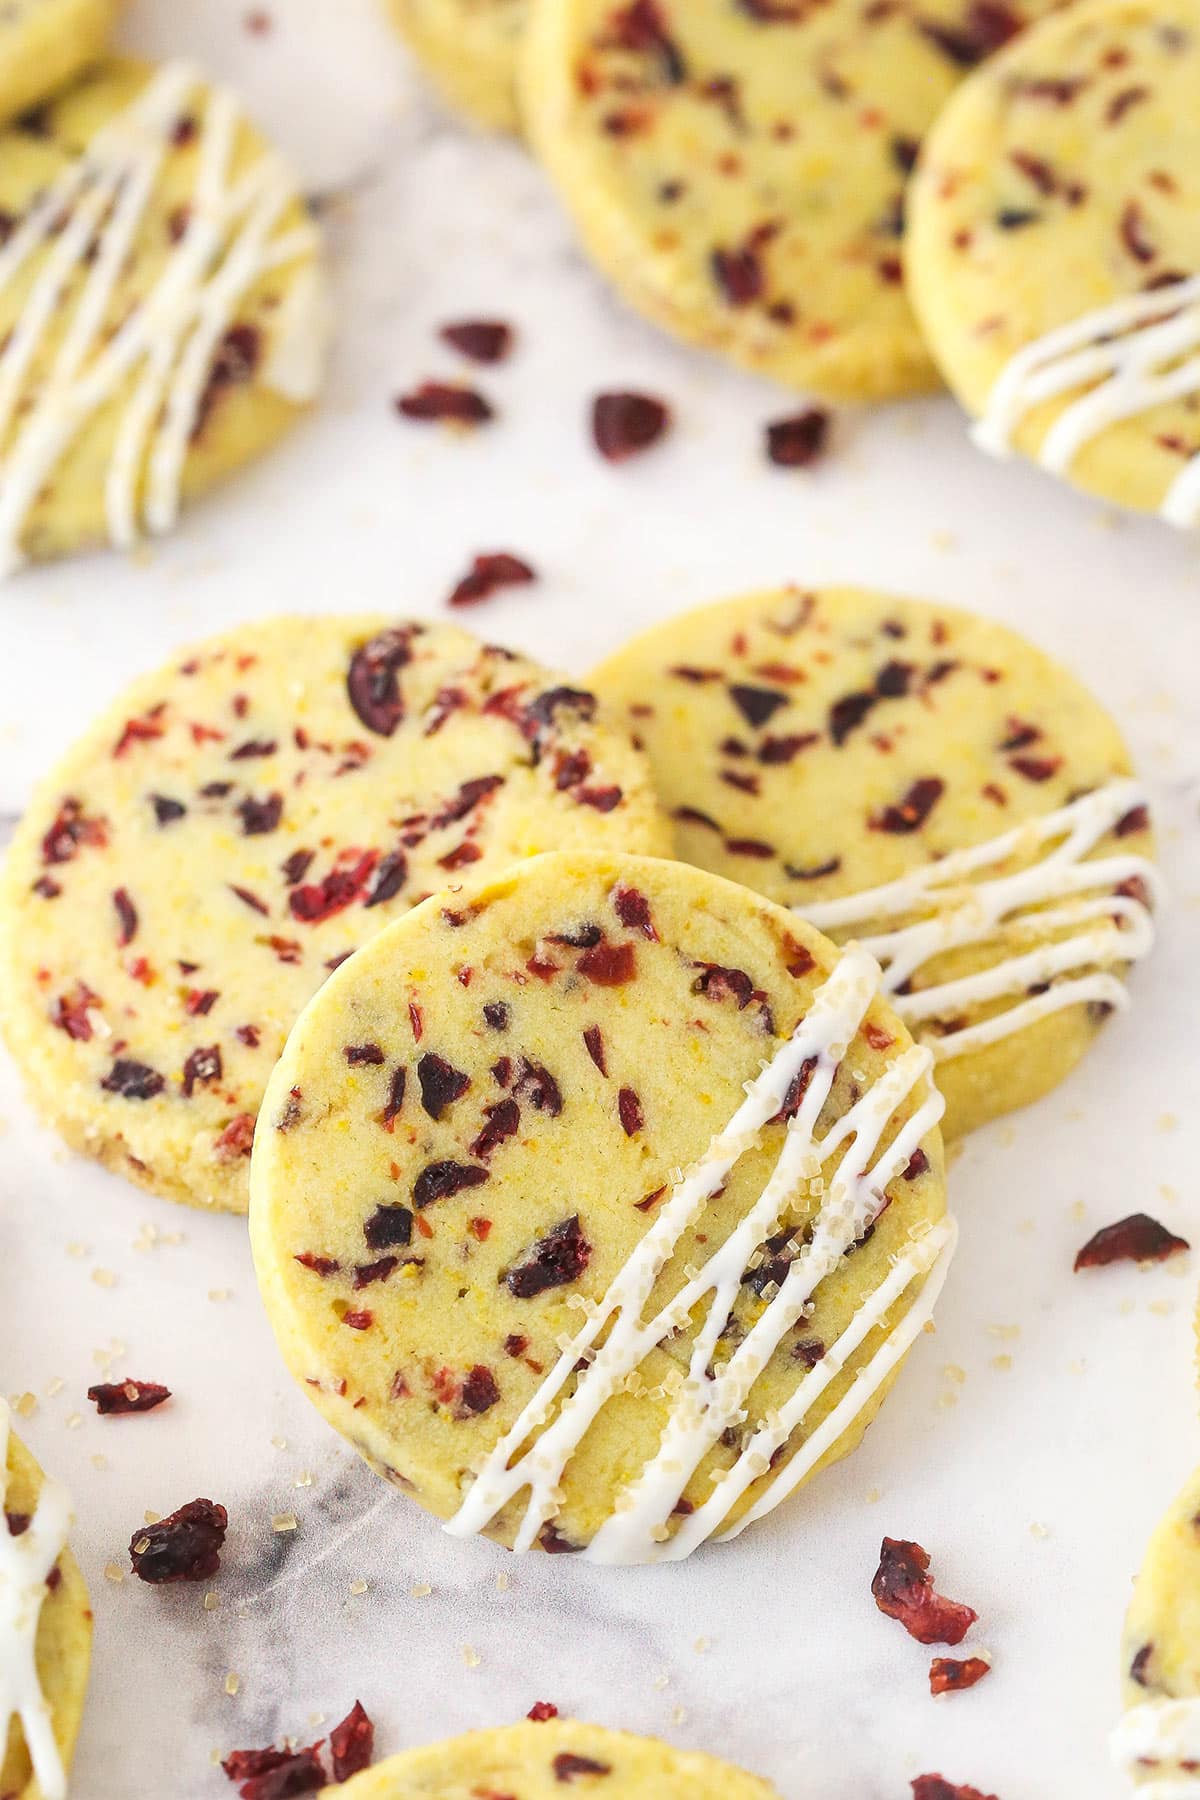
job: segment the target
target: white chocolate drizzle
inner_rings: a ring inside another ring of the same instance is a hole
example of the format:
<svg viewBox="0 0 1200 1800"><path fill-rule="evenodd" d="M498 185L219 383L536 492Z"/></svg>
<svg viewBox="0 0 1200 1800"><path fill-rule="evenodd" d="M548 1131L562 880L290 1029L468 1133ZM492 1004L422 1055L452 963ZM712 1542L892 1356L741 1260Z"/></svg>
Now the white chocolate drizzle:
<svg viewBox="0 0 1200 1800"><path fill-rule="evenodd" d="M703 1504L673 1524L688 1481L727 1429L744 1425L751 1388L791 1329L806 1317L815 1292L886 1209L888 1184L902 1175L945 1106L931 1081L931 1053L915 1046L902 1053L820 1139L815 1130L839 1069L881 982L878 964L856 947L843 954L790 1039L746 1089L746 1098L700 1160L676 1181L653 1223L512 1427L485 1459L447 1531L461 1537L480 1532L521 1491L530 1493L513 1548L528 1551L559 1509L564 1471L602 1407L624 1388L661 1340L702 1313L686 1375L681 1374L657 1452L624 1491L582 1555L593 1563L626 1564L679 1560L713 1536L731 1537L779 1504L845 1433L893 1371L932 1313L955 1243L956 1227L946 1219L913 1241L784 1405L757 1425ZM760 1198L701 1269L684 1268L685 1280L673 1299L647 1322L643 1316L652 1290L682 1236L725 1185L735 1165L784 1106L789 1090L808 1065L807 1087L787 1130L778 1160ZM777 1291L727 1362L714 1369L714 1351L730 1321L746 1268L774 1234L798 1190L808 1184L823 1199ZM731 1527L727 1516L806 1420L823 1394L914 1286L922 1284L915 1300L856 1372L846 1394ZM884 1151L878 1148L894 1116L920 1090L925 1090ZM582 1361L576 1385L547 1424L555 1403ZM821 1170L839 1149L841 1161L826 1182Z"/></svg>
<svg viewBox="0 0 1200 1800"><path fill-rule="evenodd" d="M1150 896L1161 898L1163 884L1145 857L1119 853L1094 858L1089 853L1128 815L1147 803L1143 787L1123 778L982 844L954 852L881 887L795 910L820 930L837 935L856 926L906 921L862 938L862 945L884 965L884 989L915 1036L976 1006L1002 1000L1011 1002L979 1022L928 1035L934 1056L939 1062L984 1048L1067 1006L1092 1003L1124 1009L1129 995L1116 969L1149 954L1155 937L1152 913L1136 893L1113 891L1140 882ZM956 948L997 945L997 961L974 974L908 991L912 978L937 957ZM1045 852L1016 873L988 875L1010 859Z"/></svg>
<svg viewBox="0 0 1200 1800"><path fill-rule="evenodd" d="M972 429L974 442L997 457L1012 454L1014 434L1030 411L1041 404L1078 393L1059 415L1041 442L1036 460L1047 469L1065 476L1081 451L1109 427L1159 406L1200 394L1200 274L1161 288L1125 297L1054 330L1022 348L1011 359L993 385L984 414ZM1161 517L1181 529L1200 525L1200 453L1190 455L1170 485L1160 509Z"/></svg>
<svg viewBox="0 0 1200 1800"><path fill-rule="evenodd" d="M53 1728L52 1714L37 1672L36 1645L41 1609L47 1593L47 1581L65 1546L71 1519L70 1501L61 1484L44 1477L31 1523L19 1536L12 1535L3 1516L8 1483L7 1460L11 1424L8 1404L0 1399L0 1761L12 1718L18 1719L43 1800L64 1800L67 1779Z"/></svg>
<svg viewBox="0 0 1200 1800"><path fill-rule="evenodd" d="M1163 1698L1139 1704L1124 1715L1110 1737L1113 1762L1129 1776L1149 1775L1153 1778L1137 1786L1138 1800L1200 1800L1200 1698L1173 1699Z"/></svg>
<svg viewBox="0 0 1200 1800"><path fill-rule="evenodd" d="M273 150L260 151L234 173L243 119L231 94L209 86L190 64L175 61L161 67L139 94L37 198L0 251L0 293L24 281L23 308L0 353L0 441L10 438L0 463L0 577L22 564L21 531L46 482L97 411L129 387L120 412L104 483L108 537L118 547L130 548L143 530L163 534L177 518L186 456L215 357L246 293L267 273L296 263L305 305L284 305L269 329L268 358L259 378L297 404L314 396L324 360L325 328L317 233L309 221L280 232L279 224L298 194L286 162ZM197 111L196 182L148 292L113 324L113 300L130 267L163 164L191 102ZM66 327L44 372L37 366L65 309ZM284 343L289 330L304 342Z"/></svg>

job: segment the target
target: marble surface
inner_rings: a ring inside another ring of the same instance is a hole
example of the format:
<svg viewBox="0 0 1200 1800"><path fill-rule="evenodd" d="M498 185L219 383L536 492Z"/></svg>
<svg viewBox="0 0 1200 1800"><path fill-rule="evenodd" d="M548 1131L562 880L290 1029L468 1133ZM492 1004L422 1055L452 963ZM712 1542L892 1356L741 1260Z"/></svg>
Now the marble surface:
<svg viewBox="0 0 1200 1800"><path fill-rule="evenodd" d="M378 1721L381 1752L523 1714L533 1701L727 1753L773 1778L790 1800L905 1800L912 1775L933 1769L1009 1800L1119 1800L1104 1741L1116 1710L1119 1621L1147 1533L1200 1452L1192 1377L1193 1257L1162 1269L1071 1275L1072 1254L1094 1228L1139 1207L1200 1240L1194 1008L1200 1013L1200 540L1102 511L1029 469L981 460L945 398L838 417L831 456L808 475L770 470L759 451L762 423L789 410L789 397L666 342L623 311L581 261L554 200L520 150L460 130L422 94L369 0L273 0L274 30L252 36L235 0L142 0L129 12L128 42L156 53L188 51L237 81L325 201L340 315L333 379L323 408L274 457L190 514L174 539L129 562L105 555L21 577L0 594L0 813L18 813L36 776L115 686L196 634L279 609L374 608L433 615L475 551L508 548L533 560L544 579L477 615L484 631L580 673L640 623L757 583L845 577L965 603L1024 628L1084 676L1121 718L1159 803L1173 904L1130 1015L1113 1023L1083 1070L1046 1103L970 1141L952 1172L964 1240L939 1318L860 1453L758 1529L675 1570L609 1572L455 1543L362 1468L285 1378L256 1298L243 1224L175 1210L66 1155L34 1121L7 1062L0 1072L0 1382L39 1401L23 1432L76 1495L76 1545L95 1596L97 1653L74 1790L81 1800L189 1800L229 1792L210 1755L335 1720L359 1696ZM947 1592L977 1607L995 1671L975 1693L931 1702L925 1653L876 1612L868 1588L883 1533L921 1539ZM517 322L520 354L481 380L502 416L465 443L399 421L389 403L400 386L461 370L432 334L438 322L482 312ZM164 1512L201 1493L224 1501L233 1521L213 1612L192 1587L158 1591L105 1577L149 1507ZM585 437L589 395L614 383L669 397L679 426L660 451L619 471L599 463ZM97 1420L83 1394L100 1369L168 1382L177 1398L151 1418Z"/></svg>

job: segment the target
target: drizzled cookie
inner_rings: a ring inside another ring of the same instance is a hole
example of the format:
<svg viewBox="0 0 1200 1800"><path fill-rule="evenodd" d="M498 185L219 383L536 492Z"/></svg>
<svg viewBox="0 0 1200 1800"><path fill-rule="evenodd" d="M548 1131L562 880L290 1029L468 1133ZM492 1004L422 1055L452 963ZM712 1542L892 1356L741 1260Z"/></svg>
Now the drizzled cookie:
<svg viewBox="0 0 1200 1800"><path fill-rule="evenodd" d="M1115 1762L1138 1781L1138 1800L1196 1800L1200 1792L1200 1584L1200 1470L1191 1477L1154 1534L1147 1549L1126 1620L1122 1646L1123 1686L1126 1711L1111 1742Z"/></svg>

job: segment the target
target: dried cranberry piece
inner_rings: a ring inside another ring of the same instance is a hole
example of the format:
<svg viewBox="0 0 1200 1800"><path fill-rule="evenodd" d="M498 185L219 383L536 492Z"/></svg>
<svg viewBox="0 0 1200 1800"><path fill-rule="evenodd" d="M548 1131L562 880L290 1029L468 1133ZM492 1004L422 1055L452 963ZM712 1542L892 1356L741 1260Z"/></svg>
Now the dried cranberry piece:
<svg viewBox="0 0 1200 1800"><path fill-rule="evenodd" d="M445 1059L433 1053L425 1053L418 1063L418 1073L423 1109L432 1119L439 1120L446 1109L463 1095L471 1085L470 1078L465 1072L457 1069Z"/></svg>
<svg viewBox="0 0 1200 1800"><path fill-rule="evenodd" d="M1013 770L1032 782L1042 783L1050 779L1058 772L1062 765L1062 757L1049 757L1041 758L1021 755L1009 757L1009 765Z"/></svg>
<svg viewBox="0 0 1200 1800"><path fill-rule="evenodd" d="M449 1159L427 1165L418 1175L413 1185L412 1196L416 1207L421 1210L442 1199L452 1197L462 1191L481 1185L490 1178L488 1169L476 1166L459 1164Z"/></svg>
<svg viewBox="0 0 1200 1800"><path fill-rule="evenodd" d="M595 1066L602 1075L608 1075L604 1042L600 1027L592 1025L584 1029L583 1038L588 1054Z"/></svg>
<svg viewBox="0 0 1200 1800"><path fill-rule="evenodd" d="M235 1116L216 1139L215 1152L220 1159L229 1159L236 1156L249 1157L252 1150L256 1121L255 1114L245 1113Z"/></svg>
<svg viewBox="0 0 1200 1800"><path fill-rule="evenodd" d="M362 896L375 864L375 852L367 852L353 867L332 869L321 881L292 888L289 897L289 907L294 917L301 922L315 924L323 922L346 908Z"/></svg>
<svg viewBox="0 0 1200 1800"><path fill-rule="evenodd" d="M146 1064L127 1058L119 1058L114 1061L111 1071L101 1082L101 1087L106 1091L127 1099L146 1100L157 1096L165 1087L165 1078Z"/></svg>
<svg viewBox="0 0 1200 1800"><path fill-rule="evenodd" d="M260 1749L232 1751L220 1764L229 1781L238 1782L271 1771L287 1761L291 1753L273 1746Z"/></svg>
<svg viewBox="0 0 1200 1800"><path fill-rule="evenodd" d="M743 970L723 967L713 964L698 964L702 971L692 986L691 992L717 1000L728 997L735 1001L739 1010L744 1010L754 996L756 990L752 978Z"/></svg>
<svg viewBox="0 0 1200 1800"><path fill-rule="evenodd" d="M860 725L877 703L878 697L874 691L861 691L846 695L837 701L831 709L829 717L829 728L831 739L836 747L841 747L854 729Z"/></svg>
<svg viewBox="0 0 1200 1800"><path fill-rule="evenodd" d="M587 1267L591 1254L591 1247L584 1236L578 1215L574 1215L560 1223L532 1245L521 1263L510 1268L503 1278L512 1296L521 1299L530 1299L549 1289L576 1281Z"/></svg>
<svg viewBox="0 0 1200 1800"><path fill-rule="evenodd" d="M151 1382L127 1379L123 1382L97 1384L87 1389L87 1398L94 1403L100 1416L144 1412L155 1408L170 1398L171 1392L167 1387Z"/></svg>
<svg viewBox="0 0 1200 1800"><path fill-rule="evenodd" d="M653 923L647 898L640 890L621 886L615 889L612 897L615 910L620 921L626 928L639 931L648 941L658 942L658 935Z"/></svg>
<svg viewBox="0 0 1200 1800"><path fill-rule="evenodd" d="M348 1328L357 1331L365 1331L370 1329L374 1322L374 1313L367 1309L347 1311L342 1317L342 1324Z"/></svg>
<svg viewBox="0 0 1200 1800"><path fill-rule="evenodd" d="M1020 18L997 0L973 0L967 10L965 24L961 29L935 21L919 21L920 31L959 67L973 67L1008 42L1021 28Z"/></svg>
<svg viewBox="0 0 1200 1800"><path fill-rule="evenodd" d="M873 828L891 834L905 835L918 831L924 824L946 788L944 782L939 777L925 777L914 782L898 804L885 807L871 822Z"/></svg>
<svg viewBox="0 0 1200 1800"><path fill-rule="evenodd" d="M546 732L558 726L558 713L564 710L577 715L582 721L589 721L594 717L597 706L596 696L590 692L565 685L560 685L536 695L525 710L533 738L538 739Z"/></svg>
<svg viewBox="0 0 1200 1800"><path fill-rule="evenodd" d="M620 463L648 449L662 437L671 423L670 410L663 402L651 396L633 392L612 392L599 395L593 403L592 427L594 443L601 456L611 463Z"/></svg>
<svg viewBox="0 0 1200 1800"><path fill-rule="evenodd" d="M917 1776L911 1783L913 1800L997 1800L997 1796L984 1794L979 1790L969 1786L952 1784L939 1774Z"/></svg>
<svg viewBox="0 0 1200 1800"><path fill-rule="evenodd" d="M872 1592L879 1610L902 1624L911 1637L924 1644L944 1643L957 1646L979 1615L970 1607L949 1601L936 1594L929 1571L930 1557L917 1543L885 1537L882 1544L880 1564L872 1583Z"/></svg>
<svg viewBox="0 0 1200 1800"><path fill-rule="evenodd" d="M470 320L448 324L440 329L439 335L442 340L471 360L485 364L499 363L509 355L513 344L514 334L511 326L501 321Z"/></svg>
<svg viewBox="0 0 1200 1800"><path fill-rule="evenodd" d="M733 684L730 688L730 697L747 723L756 728L766 724L777 711L788 704L788 696L773 689L744 684Z"/></svg>
<svg viewBox="0 0 1200 1800"><path fill-rule="evenodd" d="M455 795L441 806L429 820L429 830L439 829L464 819L487 798L505 784L505 777L499 774L490 774L471 779L461 784Z"/></svg>
<svg viewBox="0 0 1200 1800"><path fill-rule="evenodd" d="M343 1046L346 1063L351 1066L367 1065L378 1066L384 1064L385 1056L381 1047L373 1042L364 1044Z"/></svg>
<svg viewBox="0 0 1200 1800"><path fill-rule="evenodd" d="M461 608L482 602L504 587L534 583L538 579L536 571L524 560L508 552L494 552L476 555L468 573L459 580L448 598L450 607Z"/></svg>
<svg viewBox="0 0 1200 1800"><path fill-rule="evenodd" d="M217 1045L195 1049L187 1058L183 1066L182 1091L185 1098L190 1098L198 1084L206 1084L221 1078L223 1072L221 1052Z"/></svg>
<svg viewBox="0 0 1200 1800"><path fill-rule="evenodd" d="M766 287L766 277L758 244L752 240L737 248L718 247L713 250L710 261L714 278L730 305L740 308L748 306L762 298Z"/></svg>
<svg viewBox="0 0 1200 1800"><path fill-rule="evenodd" d="M247 836L264 835L274 831L279 825L283 810L283 796L277 792L260 800L248 795L239 803L236 810L242 824L243 834Z"/></svg>
<svg viewBox="0 0 1200 1800"><path fill-rule="evenodd" d="M607 1775L611 1773L611 1766L587 1757L564 1751L555 1756L553 1765L556 1781L565 1784L573 1783L576 1777L583 1775Z"/></svg>
<svg viewBox="0 0 1200 1800"><path fill-rule="evenodd" d="M161 827L176 821L186 815L187 809L184 804L172 798L152 793L150 797L157 824Z"/></svg>
<svg viewBox="0 0 1200 1800"><path fill-rule="evenodd" d="M506 1031L511 1023L511 1009L504 1001L487 1002L482 1009L484 1018L489 1027L498 1031Z"/></svg>
<svg viewBox="0 0 1200 1800"><path fill-rule="evenodd" d="M621 1087L618 1097L618 1112L621 1125L626 1136L633 1136L643 1128L645 1120L643 1106L636 1091L628 1087Z"/></svg>
<svg viewBox="0 0 1200 1800"><path fill-rule="evenodd" d="M628 942L617 945L601 944L581 955L576 966L578 973L595 984L604 987L622 986L636 977L637 967L635 947Z"/></svg>
<svg viewBox="0 0 1200 1800"><path fill-rule="evenodd" d="M100 998L83 981L77 981L70 993L56 999L50 1013L51 1022L75 1041L90 1042L94 1034L90 1014L91 1008L100 1004Z"/></svg>
<svg viewBox="0 0 1200 1800"><path fill-rule="evenodd" d="M494 409L481 393L468 387L427 380L410 392L396 397L395 408L402 416L411 420L425 422L447 422L465 426L478 426L494 419Z"/></svg>
<svg viewBox="0 0 1200 1800"><path fill-rule="evenodd" d="M205 1579L216 1574L228 1524L226 1508L203 1497L186 1504L159 1522L137 1530L130 1542L130 1554L133 1571L141 1580L154 1584Z"/></svg>
<svg viewBox="0 0 1200 1800"><path fill-rule="evenodd" d="M991 1664L978 1656L961 1660L945 1658L934 1658L930 1670L930 1691L933 1696L968 1690L973 1687L990 1672Z"/></svg>
<svg viewBox="0 0 1200 1800"><path fill-rule="evenodd" d="M518 1069L514 1092L520 1096L526 1098L536 1109L553 1117L558 1117L564 1108L562 1094L558 1083L545 1066L522 1056Z"/></svg>
<svg viewBox="0 0 1200 1800"><path fill-rule="evenodd" d="M399 673L412 659L412 631L405 628L393 628L379 633L360 647L352 657L347 678L348 697L356 716L374 734L386 737L392 736L405 716L404 700L400 691Z"/></svg>
<svg viewBox="0 0 1200 1800"><path fill-rule="evenodd" d="M1117 1261L1160 1262L1191 1249L1188 1241L1173 1234L1157 1220L1144 1213L1137 1213L1098 1231L1077 1254L1074 1264L1075 1272L1091 1267L1106 1266Z"/></svg>
<svg viewBox="0 0 1200 1800"><path fill-rule="evenodd" d="M769 423L766 429L767 456L777 466L789 468L808 467L820 459L827 446L831 415L823 408L809 408L801 413Z"/></svg>
<svg viewBox="0 0 1200 1800"><path fill-rule="evenodd" d="M48 865L58 865L72 860L82 846L105 847L107 843L107 828L105 820L87 817L80 802L73 796L64 800L54 821L43 838L41 847L43 862Z"/></svg>
<svg viewBox="0 0 1200 1800"><path fill-rule="evenodd" d="M531 1722L544 1722L558 1718L558 1707L552 1703L544 1701L537 1701L530 1709L526 1716Z"/></svg>
<svg viewBox="0 0 1200 1800"><path fill-rule="evenodd" d="M657 56L662 63L666 77L671 85L680 85L686 78L686 65L681 52L669 33L663 12L657 0L633 0L613 13L609 22L610 40L617 47L637 53Z"/></svg>
<svg viewBox="0 0 1200 1800"><path fill-rule="evenodd" d="M405 884L408 872L408 861L403 849L396 849L383 858L378 864L368 892L363 903L367 909L392 900Z"/></svg>
<svg viewBox="0 0 1200 1800"><path fill-rule="evenodd" d="M486 1365L476 1365L469 1372L463 1383L461 1396L463 1404L473 1413L483 1414L500 1400L500 1390L493 1373Z"/></svg>
<svg viewBox="0 0 1200 1800"><path fill-rule="evenodd" d="M293 1260L306 1269L317 1274L323 1278L327 1278L340 1270L340 1264L336 1259L313 1252L307 1251L295 1254Z"/></svg>
<svg viewBox="0 0 1200 1800"><path fill-rule="evenodd" d="M245 1782L240 1789L241 1800L291 1800L291 1797L316 1791L326 1786L326 1777L318 1753L318 1746L314 1745L295 1752L284 1753L283 1759L272 1767Z"/></svg>
<svg viewBox="0 0 1200 1800"><path fill-rule="evenodd" d="M329 1737L330 1757L334 1782L342 1782L370 1766L374 1751L374 1725L357 1699L352 1709L331 1731Z"/></svg>
<svg viewBox="0 0 1200 1800"><path fill-rule="evenodd" d="M485 1160L504 1142L516 1134L520 1125L520 1107L516 1100L508 1098L498 1103L489 1105L484 1108L486 1122L469 1148L469 1155Z"/></svg>
<svg viewBox="0 0 1200 1800"><path fill-rule="evenodd" d="M253 379L261 357L262 339L259 329L253 324L243 323L232 326L220 340L211 364L205 386L197 402L191 434L193 443L201 435L221 393L230 387L248 383Z"/></svg>
<svg viewBox="0 0 1200 1800"><path fill-rule="evenodd" d="M357 1265L354 1272L353 1288L359 1291L379 1281L386 1281L398 1265L399 1259L394 1255L387 1255L372 1263Z"/></svg>
<svg viewBox="0 0 1200 1800"><path fill-rule="evenodd" d="M371 1249L384 1249L398 1246L405 1247L411 1243L413 1228L413 1213L404 1205L384 1203L378 1206L365 1222L363 1227L365 1241Z"/></svg>
<svg viewBox="0 0 1200 1800"><path fill-rule="evenodd" d="M113 892L113 902L118 918L119 925L117 942L119 947L123 948L129 945L136 935L138 927L138 914L135 906L126 889L119 888Z"/></svg>

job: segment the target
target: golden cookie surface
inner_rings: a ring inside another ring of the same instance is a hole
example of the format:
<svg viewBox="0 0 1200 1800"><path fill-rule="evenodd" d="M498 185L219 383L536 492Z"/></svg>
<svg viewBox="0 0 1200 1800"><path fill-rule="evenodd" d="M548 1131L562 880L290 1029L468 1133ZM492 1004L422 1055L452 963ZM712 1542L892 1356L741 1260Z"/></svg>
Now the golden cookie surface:
<svg viewBox="0 0 1200 1800"><path fill-rule="evenodd" d="M521 68L526 134L566 199L589 253L631 303L670 331L792 385L835 396L879 398L927 388L937 379L904 294L901 263L905 186L923 134L965 71L1044 9L1043 3L980 8L945 0L915 10L839 0L817 7L786 0L648 0L620 6L610 0L534 0Z"/></svg>
<svg viewBox="0 0 1200 1800"><path fill-rule="evenodd" d="M551 1720L477 1732L394 1757L357 1776L337 1791L350 1800L462 1800L502 1791L508 1800L559 1800L566 1786L627 1800L773 1800L777 1792L771 1785L711 1756L679 1750L655 1740L567 1720Z"/></svg>
<svg viewBox="0 0 1200 1800"><path fill-rule="evenodd" d="M516 92L516 75L520 43L528 14L528 0L388 0L389 11L402 34L449 102L487 128L515 132L520 126Z"/></svg>
<svg viewBox="0 0 1200 1800"><path fill-rule="evenodd" d="M870 984L858 986L835 1065L808 1059L734 1157L726 1182L677 1229L675 1185L730 1123L748 1082L821 1010L816 997L842 975L840 954L820 935L747 889L666 860L575 852L552 854L414 910L340 971L298 1021L268 1090L252 1167L251 1238L261 1291L286 1362L312 1402L376 1469L442 1519L457 1512L481 1456L493 1452L559 1362L588 1419L529 1547L587 1550L594 1560L657 1560L677 1532L692 1532L713 1498L722 1529L747 1517L796 1458L796 1477L853 1450L892 1385L899 1355L878 1382L856 1380L921 1294L932 1254L882 1301L878 1292L911 1250L945 1231L942 1153L927 1065ZM628 1553L598 1554L600 1533L628 1516L620 1496L654 1461L700 1337L707 1304L673 1330L649 1330L619 1392L597 1401L564 1344L669 1233L641 1308L655 1320L727 1243L736 1265L706 1330L722 1328L711 1357L729 1383L758 1368L734 1426L719 1431L726 1392L715 1394L705 1443L666 1465L662 1520ZM882 1159L898 1159L855 1225L836 1179L838 1128L884 1076L898 1085L881 1113ZM815 1152L764 1222L751 1218L782 1151L781 1112L810 1090L832 1146ZM771 1347L772 1305L795 1270L794 1287L811 1279L811 1300ZM753 1428L780 1417L809 1377L808 1406L784 1427L777 1455L760 1454ZM518 1495L477 1526L510 1547L519 1538L526 1497Z"/></svg>
<svg viewBox="0 0 1200 1800"><path fill-rule="evenodd" d="M970 413L981 416L1010 360L1052 332L1132 297L1149 297L1149 320L1172 312L1172 285L1200 274L1200 12L1195 0L1084 0L1038 25L964 84L945 109L928 139L910 192L907 276L921 326L945 378ZM1165 395L1089 432L1064 472L1079 487L1125 505L1157 511L1188 461L1200 454L1199 380L1175 399ZM1060 395L1036 400L1013 423L1011 444L1027 456L1054 455L1049 433L1073 403L1095 389L1096 368ZM1180 367L1174 356L1160 370Z"/></svg>
<svg viewBox="0 0 1200 1800"><path fill-rule="evenodd" d="M130 687L64 758L29 807L4 868L0 947L5 1034L39 1105L70 1143L155 1191L198 1204L245 1211L249 1147L263 1087L295 1017L334 965L427 892L563 844L661 849L667 838L641 757L594 713L592 697L450 626L317 616L256 622L194 648Z"/></svg>
<svg viewBox="0 0 1200 1800"><path fill-rule="evenodd" d="M706 607L650 629L592 672L596 689L646 749L663 804L675 823L677 855L805 912L841 941L905 923L911 914L833 922L821 908L930 869L940 859L1044 820L1085 793L1128 776L1128 755L1116 726L1092 696L1064 670L1011 630L958 609L848 588L769 591ZM939 1063L939 1082L947 1098L946 1134L953 1137L1042 1094L1064 1077L1092 1041L1098 1021L1095 1009L1081 1003L1038 1020L1010 1037ZM977 975L1020 946L1018 924L991 940L952 948L914 973L914 989ZM1143 872L1124 864L1149 849L1145 814L1131 798L1089 852L1123 859L1109 890ZM941 1053L943 1028L977 1027L1015 997L966 1004L953 992L942 1010L913 1027ZM978 878L1009 873L1052 847L1031 843ZM947 914L964 896L949 890L940 907Z"/></svg>

